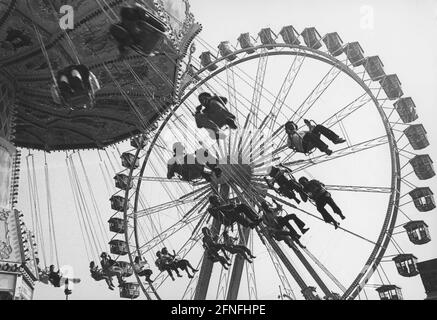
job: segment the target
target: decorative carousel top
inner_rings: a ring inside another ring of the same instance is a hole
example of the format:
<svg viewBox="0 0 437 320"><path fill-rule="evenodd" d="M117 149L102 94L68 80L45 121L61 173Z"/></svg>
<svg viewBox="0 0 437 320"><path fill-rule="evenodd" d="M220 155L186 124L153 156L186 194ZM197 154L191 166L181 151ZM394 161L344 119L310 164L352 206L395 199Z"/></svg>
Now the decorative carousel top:
<svg viewBox="0 0 437 320"><path fill-rule="evenodd" d="M60 19L68 19L69 11L62 11L63 1L34 0L28 1L7 0L0 3L0 81L9 88L8 94L3 94L15 108L15 144L20 147L49 150L59 150L103 147L138 134L148 128L175 102L179 85L181 59L185 54L191 41L200 30L201 26L195 22L187 0L148 0L127 2L120 0L87 1L77 0L69 3L72 8L72 28L61 29Z"/></svg>

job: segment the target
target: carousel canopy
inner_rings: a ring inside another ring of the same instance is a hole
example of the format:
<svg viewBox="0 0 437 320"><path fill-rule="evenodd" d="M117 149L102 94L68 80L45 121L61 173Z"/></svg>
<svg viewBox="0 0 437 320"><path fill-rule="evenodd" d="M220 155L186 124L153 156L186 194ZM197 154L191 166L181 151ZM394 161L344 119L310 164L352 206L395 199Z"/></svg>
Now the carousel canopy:
<svg viewBox="0 0 437 320"><path fill-rule="evenodd" d="M49 150L60 150L104 147L138 134L156 120L176 100L180 59L185 53L189 43L201 28L195 23L187 1L182 0L138 1L169 26L165 38L158 46L154 55L145 56L139 52L131 50L122 59L116 43L109 33L110 25L119 21L120 6L127 4L122 0L89 1L76 0L70 3L74 10L74 29L62 31L58 20L65 15L59 12L63 1L35 0L30 1L4 0L0 2L0 86L6 88L1 95L15 110L15 144L20 147ZM79 62L87 67L97 77L101 88L95 95L95 107L91 109L70 109L54 102L50 90L54 83L53 74L59 70Z"/></svg>

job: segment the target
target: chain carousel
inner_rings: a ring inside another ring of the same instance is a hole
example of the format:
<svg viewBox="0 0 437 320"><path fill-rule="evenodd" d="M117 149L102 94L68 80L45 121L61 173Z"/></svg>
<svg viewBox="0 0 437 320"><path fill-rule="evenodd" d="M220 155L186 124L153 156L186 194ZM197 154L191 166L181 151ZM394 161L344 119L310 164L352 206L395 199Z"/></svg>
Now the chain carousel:
<svg viewBox="0 0 437 320"><path fill-rule="evenodd" d="M322 34L314 27L288 25L279 30L264 28L256 34L242 33L237 39L212 46L201 37L201 25L194 20L187 0L150 0L129 2L120 0L76 1L74 29L61 31L58 24L60 1L5 1L0 4L0 62L5 134L3 140L26 155L26 174L34 235L45 266L39 265L34 279L63 285L68 298L68 282L79 282L64 275L54 283L47 265L59 268L55 218L51 202L57 191L50 190L50 151L65 151L65 165L88 259L101 262L101 267L90 265L92 279L105 282L114 291L113 277L117 279L121 299L266 299L261 293L280 290L279 299L333 300L373 299L402 300L402 292L389 269L395 270L399 277L411 278L431 273L430 262L419 262L414 253L414 247L430 245L431 237L424 213L435 209L434 195L426 182L435 176L431 157L425 153L429 143L426 130L419 120L414 99L408 96L397 75L384 67L382 56L368 56L360 44L352 39L343 40L337 32ZM111 197L104 213L99 211L97 197L82 157L85 152L97 154L102 181ZM49 239L37 217L41 214L38 184L46 186ZM44 183L36 179L35 153L44 153ZM399 246L400 238L408 238L410 246Z"/></svg>

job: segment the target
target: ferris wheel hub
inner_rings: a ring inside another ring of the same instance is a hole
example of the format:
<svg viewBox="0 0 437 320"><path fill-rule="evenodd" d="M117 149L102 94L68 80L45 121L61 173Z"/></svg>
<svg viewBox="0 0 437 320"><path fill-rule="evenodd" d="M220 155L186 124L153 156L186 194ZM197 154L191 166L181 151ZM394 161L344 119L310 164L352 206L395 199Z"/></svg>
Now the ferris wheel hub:
<svg viewBox="0 0 437 320"><path fill-rule="evenodd" d="M236 163L230 162L224 163L221 160L217 166L217 167L221 172L218 177L217 174L213 174L211 179L213 183L220 184L232 184L237 185L242 188L250 185L253 173L253 169L251 165L242 163L234 162Z"/></svg>

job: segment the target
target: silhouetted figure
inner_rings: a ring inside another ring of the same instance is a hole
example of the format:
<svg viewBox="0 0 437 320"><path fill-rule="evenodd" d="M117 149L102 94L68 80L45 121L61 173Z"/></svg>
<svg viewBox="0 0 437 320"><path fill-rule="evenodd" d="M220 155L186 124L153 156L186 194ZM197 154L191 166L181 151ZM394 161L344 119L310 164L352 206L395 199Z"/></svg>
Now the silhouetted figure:
<svg viewBox="0 0 437 320"><path fill-rule="evenodd" d="M116 276L118 281L119 286L125 282L123 279L122 269L118 266L117 262L111 258L112 257L105 252L101 252L103 253L100 255L101 259L100 263L101 263L102 270L105 274L109 276L109 277Z"/></svg>
<svg viewBox="0 0 437 320"><path fill-rule="evenodd" d="M214 96L208 93L204 92L199 95L199 102L202 104L196 108L196 112L194 116L196 121L197 128L204 128L212 131L215 139L220 139L220 131L223 127L227 126L231 129L237 129L237 126L235 122L236 117L226 108L227 100L228 99L224 97Z"/></svg>
<svg viewBox="0 0 437 320"><path fill-rule="evenodd" d="M299 228L303 234L309 230L305 228L304 222L299 219L296 215L292 214L288 215L284 217L280 216L280 212L282 212L282 206L281 206L275 202L276 208L272 207L265 201L261 203L261 207L264 211L263 220L269 232L276 240L285 242L291 247L290 243L294 242L298 244L301 248L305 248L300 241L301 236L297 232L288 221L293 220Z"/></svg>
<svg viewBox="0 0 437 320"><path fill-rule="evenodd" d="M210 206L207 211L215 218L219 220L222 224L226 226L230 226L235 222L249 228L254 228L261 222L261 218L248 206L244 204L237 204L232 203L221 205L221 204L217 196L212 196L209 198Z"/></svg>
<svg viewBox="0 0 437 320"><path fill-rule="evenodd" d="M324 136L335 144L340 144L345 142L345 140L341 138L335 133L331 130L327 128L322 125L317 125L313 126L308 120L303 120L308 127L308 131L298 131L298 126L294 122L290 121L285 124L285 130L288 137L287 146L297 152L304 153L310 153L315 147L328 155L332 155L332 150L329 149L328 145L321 140L321 135Z"/></svg>
<svg viewBox="0 0 437 320"><path fill-rule="evenodd" d="M175 267L172 263L172 258L168 257L162 255L161 251L157 251L156 255L158 259L155 261L155 265L157 266L159 271L166 271L173 281L175 281L172 271L174 271L178 277L182 277L179 272L177 267Z"/></svg>
<svg viewBox="0 0 437 320"><path fill-rule="evenodd" d="M62 285L64 285L67 280L71 280L74 283L79 283L80 281L81 280L76 278L72 279L68 279L62 276L60 272L60 270L56 271L55 272L55 267L54 265L50 265L49 269L48 278L49 282L55 287L59 287Z"/></svg>
<svg viewBox="0 0 437 320"><path fill-rule="evenodd" d="M139 276L144 276L147 283L152 283L154 282L150 278L153 273L153 272L150 268L146 260L141 260L139 256L136 256L134 260L134 264L133 267Z"/></svg>
<svg viewBox="0 0 437 320"><path fill-rule="evenodd" d="M233 254L237 254L250 263L252 263L252 259L256 258L257 257L253 256L251 250L245 246L237 243L238 239L234 237L229 236L228 232L224 230L223 235L223 241L224 249L230 253Z"/></svg>
<svg viewBox="0 0 437 320"><path fill-rule="evenodd" d="M142 52L144 55L150 55L153 51L165 37L165 33L167 29L167 25L158 17L148 10L141 4L136 3L132 6L122 6L120 12L121 22L111 25L110 30L111 34L117 42L119 50L122 55L126 54L127 47L131 47Z"/></svg>
<svg viewBox="0 0 437 320"><path fill-rule="evenodd" d="M303 187L295 180L293 175L291 179L286 176L286 172L285 170L275 166L270 169L269 175L272 179L264 178L268 186L279 194L295 201L299 204L300 202L296 196L295 191L299 193L301 199L305 199L305 195L303 195ZM278 189L274 188L276 183L279 187Z"/></svg>
<svg viewBox="0 0 437 320"><path fill-rule="evenodd" d="M321 214L323 218L326 223L332 223L337 230L339 224L324 207L328 204L336 214L340 216L341 219L345 219L345 217L342 213L341 209L337 205L332 198L330 193L326 190L325 185L321 182L317 180L313 180L309 181L306 177L302 177L298 180L304 188L304 191L308 196L311 199L315 202L317 209Z"/></svg>
<svg viewBox="0 0 437 320"><path fill-rule="evenodd" d="M187 154L184 146L180 142L176 142L173 146L173 157L168 161L167 165L168 169L167 174L167 178L170 179L176 174L180 176L181 180L186 181L191 181L203 178L207 181L211 181L211 173L205 172L205 165L199 163L196 158L197 155Z"/></svg>
<svg viewBox="0 0 437 320"><path fill-rule="evenodd" d="M198 271L198 270L194 268L188 260L178 258L175 251L173 249L173 254L169 253L166 247L164 247L161 251L162 257L167 258L169 258L171 262L170 263L174 268L179 269L178 268L186 272L189 278L193 278L193 275L191 275L189 271L191 271L194 275L194 273Z"/></svg>
<svg viewBox="0 0 437 320"><path fill-rule="evenodd" d="M226 270L230 266L229 259L224 248L223 244L218 243L216 238L213 237L211 233L209 228L205 227L201 229L203 234L202 242L208 259L215 263L215 262L219 262ZM222 257L219 253L220 250L223 254Z"/></svg>
<svg viewBox="0 0 437 320"><path fill-rule="evenodd" d="M109 276L104 273L102 269L100 269L96 266L94 261L91 261L89 266L90 268L91 277L96 281L98 281L105 280L110 290L114 290L114 286L115 287L112 281L112 277Z"/></svg>

